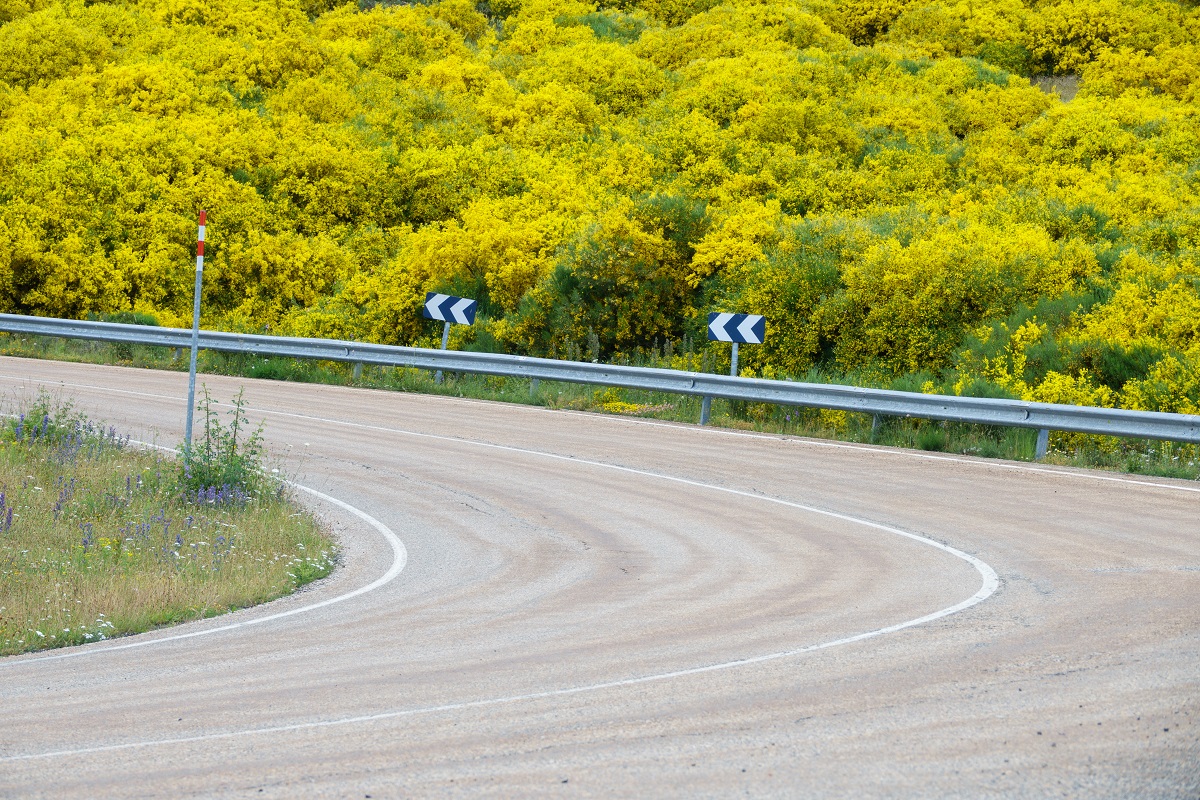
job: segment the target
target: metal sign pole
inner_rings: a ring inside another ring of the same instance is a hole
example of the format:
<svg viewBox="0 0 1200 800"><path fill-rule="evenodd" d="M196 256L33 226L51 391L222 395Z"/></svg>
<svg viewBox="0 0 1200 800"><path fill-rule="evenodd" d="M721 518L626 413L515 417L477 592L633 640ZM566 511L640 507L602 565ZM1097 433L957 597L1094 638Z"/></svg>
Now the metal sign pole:
<svg viewBox="0 0 1200 800"><path fill-rule="evenodd" d="M196 261L192 334L191 341L187 406L185 433L185 458L190 458L193 422L194 405L200 312L206 219L206 210L200 210L199 215L197 254Z"/></svg>
<svg viewBox="0 0 1200 800"><path fill-rule="evenodd" d="M477 302L469 298L464 298L433 292L427 292L422 314L426 318L445 322L440 350L447 350L451 324L473 325L476 314ZM441 384L444 374L440 369L435 372L435 384Z"/></svg>
<svg viewBox="0 0 1200 800"><path fill-rule="evenodd" d="M730 342L732 346L730 376L734 378L738 377L738 365L739 343L761 344L765 338L765 319L762 315L725 313L709 313L708 328L708 336L709 340ZM702 401L700 417L700 424L705 425L709 422L712 397L705 394Z"/></svg>
<svg viewBox="0 0 1200 800"><path fill-rule="evenodd" d="M448 338L450 333L451 323L447 320L444 325L444 328L441 345L441 350L447 350L448 342ZM435 376L435 384L441 384L443 379L443 374L442 370L437 370Z"/></svg>

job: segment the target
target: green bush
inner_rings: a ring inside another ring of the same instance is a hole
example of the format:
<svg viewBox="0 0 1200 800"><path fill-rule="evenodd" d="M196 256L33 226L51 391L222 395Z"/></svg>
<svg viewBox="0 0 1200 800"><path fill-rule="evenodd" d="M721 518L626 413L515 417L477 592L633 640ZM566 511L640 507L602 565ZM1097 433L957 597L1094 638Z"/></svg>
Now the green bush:
<svg viewBox="0 0 1200 800"><path fill-rule="evenodd" d="M206 386L197 406L203 417L202 434L193 440L190 449L186 443L180 446L178 481L185 496L213 495L220 493L248 498L260 494L266 478L263 468L264 448L262 440L262 424L251 430L245 413L243 392L239 392L232 402L234 407L228 413L232 418L227 426L222 425L210 393Z"/></svg>
<svg viewBox="0 0 1200 800"><path fill-rule="evenodd" d="M129 311L120 311L120 312L101 314L99 319L104 322L141 325L146 326L159 326L159 322L155 316L148 313Z"/></svg>

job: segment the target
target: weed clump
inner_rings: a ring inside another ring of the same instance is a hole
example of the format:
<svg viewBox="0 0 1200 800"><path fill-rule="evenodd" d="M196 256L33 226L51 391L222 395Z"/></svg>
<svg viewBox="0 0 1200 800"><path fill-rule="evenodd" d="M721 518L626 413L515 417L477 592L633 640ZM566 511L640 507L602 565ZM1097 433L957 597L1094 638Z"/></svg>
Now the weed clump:
<svg viewBox="0 0 1200 800"><path fill-rule="evenodd" d="M264 470L263 424L251 429L245 413L244 392L239 392L232 402L234 408L228 412L231 419L223 426L208 388L204 387L197 407L203 418L201 435L188 446L185 442L179 446L178 482L185 497L198 503L217 503L244 502L261 492L267 479Z"/></svg>

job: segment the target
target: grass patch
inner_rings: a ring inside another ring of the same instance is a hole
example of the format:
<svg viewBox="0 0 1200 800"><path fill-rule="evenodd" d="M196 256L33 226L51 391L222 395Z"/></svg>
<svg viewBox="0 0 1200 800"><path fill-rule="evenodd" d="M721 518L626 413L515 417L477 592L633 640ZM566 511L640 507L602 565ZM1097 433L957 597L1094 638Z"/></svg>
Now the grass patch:
<svg viewBox="0 0 1200 800"><path fill-rule="evenodd" d="M699 420L701 398L674 394L492 376L446 373L443 383L435 383L429 370L364 366L357 372L351 364L200 351L199 371L216 374L351 386L538 405L551 408L615 414L693 423ZM914 419L880 418L877 422L871 415L735 401L713 400L710 424L719 427L943 452L980 457L1034 461L1037 434L1035 430ZM1200 446L1052 432L1046 463L1182 479L1200 479ZM77 340L0 334L0 354L82 362L186 370L187 358L173 358L170 348L132 347L125 359L124 352L106 344ZM671 359L666 355L641 357L634 366L672 367ZM798 378L807 382L847 382L814 372ZM919 390L923 381L913 377L908 387L903 380L888 388ZM700 359L700 371L710 371Z"/></svg>
<svg viewBox="0 0 1200 800"><path fill-rule="evenodd" d="M261 449L248 458L243 431L209 417L208 436L198 438L193 448L230 446L256 473L242 482L234 472L217 473L223 483L186 482L187 473L178 457L134 447L122 436L43 396L0 425L0 656L111 638L210 616L274 599L331 572L337 551L312 516L301 511L281 483L270 484L257 467Z"/></svg>

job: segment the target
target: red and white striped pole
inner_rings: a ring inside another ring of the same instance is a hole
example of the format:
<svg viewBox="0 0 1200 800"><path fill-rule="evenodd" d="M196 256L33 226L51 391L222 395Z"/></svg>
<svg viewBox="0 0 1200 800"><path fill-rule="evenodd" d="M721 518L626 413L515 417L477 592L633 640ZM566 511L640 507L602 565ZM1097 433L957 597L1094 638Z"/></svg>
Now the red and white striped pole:
<svg viewBox="0 0 1200 800"><path fill-rule="evenodd" d="M197 254L196 270L201 273L203 269L204 245L205 239L206 211L200 209L199 215Z"/></svg>
<svg viewBox="0 0 1200 800"><path fill-rule="evenodd" d="M204 251L206 220L206 210L200 210L199 217L193 312L193 320L189 372L189 381L185 435L185 458L190 458L190 451L192 435L198 343Z"/></svg>

